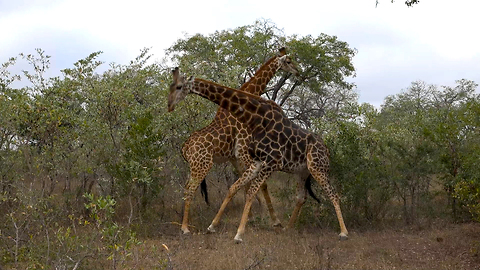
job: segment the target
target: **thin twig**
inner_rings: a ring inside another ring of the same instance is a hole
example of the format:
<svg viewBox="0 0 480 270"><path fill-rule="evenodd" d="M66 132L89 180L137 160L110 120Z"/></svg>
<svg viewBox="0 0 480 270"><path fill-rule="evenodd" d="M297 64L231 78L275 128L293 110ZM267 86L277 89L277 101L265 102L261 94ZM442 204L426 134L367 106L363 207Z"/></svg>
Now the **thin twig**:
<svg viewBox="0 0 480 270"><path fill-rule="evenodd" d="M178 222L165 222L161 224L170 224L175 225L182 226L182 224ZM188 227L195 228L196 228L196 227L192 225L188 225Z"/></svg>
<svg viewBox="0 0 480 270"><path fill-rule="evenodd" d="M173 267L171 259L169 247L164 244L161 245L166 249L167 255L167 268L165 269L169 270L173 270Z"/></svg>
<svg viewBox="0 0 480 270"><path fill-rule="evenodd" d="M245 270L249 270L254 268L261 264L266 258L266 257L265 255L262 259L258 260L254 260L254 261L251 265L244 269Z"/></svg>

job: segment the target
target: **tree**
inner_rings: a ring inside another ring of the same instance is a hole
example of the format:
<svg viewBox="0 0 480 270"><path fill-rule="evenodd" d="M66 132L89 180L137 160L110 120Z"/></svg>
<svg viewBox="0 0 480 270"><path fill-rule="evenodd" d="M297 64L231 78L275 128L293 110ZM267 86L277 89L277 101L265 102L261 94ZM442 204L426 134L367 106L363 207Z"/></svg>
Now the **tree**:
<svg viewBox="0 0 480 270"><path fill-rule="evenodd" d="M476 171L471 166L471 162L479 155L475 144L478 131L478 117L474 117L478 96L475 92L477 85L472 81L460 79L455 87L428 85L422 81L414 82L404 93L387 97L378 120L378 128L385 137L384 157L389 161L392 177L399 196L403 200L407 223L411 222L416 218L415 209L419 202L428 203L428 197L433 179L437 179L446 192L454 219L459 218L457 198L462 198L462 204L475 210L476 204L472 202L471 198L476 196L478 184Z"/></svg>
<svg viewBox="0 0 480 270"><path fill-rule="evenodd" d="M385 163L385 167L398 197L403 205L403 216L406 224L412 224L418 217L418 209L428 203L428 196L433 174L435 173L436 165L434 161L435 148L430 136L432 127L429 112L433 105L433 96L434 88L418 81L413 83L406 91L400 94L387 97L377 122L377 128L382 135L381 153Z"/></svg>
<svg viewBox="0 0 480 270"><path fill-rule="evenodd" d="M96 255L119 256L122 248L128 249L128 242L136 240L130 231L113 221L116 201L127 201L129 207L128 224L142 219L142 212L157 195L165 184L158 160L166 153L164 125L165 117L154 117L166 109L166 97L159 90L164 89L169 71L161 69L159 64L146 64L149 57L148 50L143 50L139 56L127 65L112 64L109 70L99 75L97 70L103 63L97 59L102 52L95 52L75 63L73 68L62 70L63 77L45 78L44 75L49 66L49 57L39 48L35 54L21 55L8 61L0 70L0 202L1 221L0 254L12 254L2 258L2 262L11 260L16 263L20 260L20 250L30 250L24 253L27 261L32 261L39 268L56 263L78 264L86 257L92 256L91 250L97 250ZM71 232L72 228L65 224L77 224L87 227L91 224L84 217L95 219L97 214L91 210L97 207L108 206L111 216L108 223L93 228L97 233L81 235ZM31 70L24 71L22 76L10 75L7 68L14 64L18 58L30 64ZM11 89L11 83L20 78L26 78L30 84L20 89ZM107 240L98 249L87 246L100 239ZM100 194L99 198L89 203L87 194Z"/></svg>
<svg viewBox="0 0 480 270"><path fill-rule="evenodd" d="M457 219L457 203L455 193L456 186L465 181L470 181L474 179L476 174L471 175L470 169L465 168L465 162L477 155L476 147L472 142L476 141L475 137L478 126L478 118L472 116L476 107L475 104L478 100L478 95L474 93L478 85L472 81L463 79L456 81L456 87L442 86L441 90L434 91L435 103L432 112L432 118L434 122L434 127L433 138L440 150L439 160L442 167L442 174L443 184L451 200L451 208L454 219Z"/></svg>
<svg viewBox="0 0 480 270"><path fill-rule="evenodd" d="M420 0L407 0L405 1L405 5L407 5L409 7L411 7L416 4L419 4ZM376 6L378 5L379 1L377 0L376 1ZM395 0L391 0L392 4L394 1Z"/></svg>
<svg viewBox="0 0 480 270"><path fill-rule="evenodd" d="M347 219L355 224L362 225L377 223L383 220L389 208L389 202L395 195L394 185L390 180L390 175L385 168L387 164L382 155L383 134L377 129L376 122L379 114L375 108L367 103L356 106L351 106L349 117L338 118L333 122L329 122L325 119L317 123L318 129L325 130L325 139L330 151L331 176L340 188L344 203L342 203Z"/></svg>
<svg viewBox="0 0 480 270"><path fill-rule="evenodd" d="M480 173L478 169L478 160L480 160L480 98L478 94L475 97L467 101L464 105L464 113L461 118L466 124L461 132L464 137L465 142L461 149L461 154L460 158L461 162L461 170L458 171L457 180L454 189L454 195L461 205L469 211L475 220L480 222Z"/></svg>
<svg viewBox="0 0 480 270"><path fill-rule="evenodd" d="M222 30L207 36L198 34L177 40L167 51L167 55L188 74L192 74L234 88L238 88L252 76L258 67L275 53L281 46L286 46L289 54L294 56L303 71L300 78L289 78L289 74L279 73L272 79L265 92L266 97L276 102L283 107L289 117L306 127L312 127L311 117L323 117L329 109L340 112L346 104L356 101L357 96L352 90L354 85L346 81L347 77L356 75L352 62L352 57L356 54L356 50L350 48L346 42L339 41L336 37L322 34L317 37L307 36L303 37L295 36L285 36L281 30L274 24L268 21L257 21L252 25L239 27L232 30Z"/></svg>
<svg viewBox="0 0 480 270"><path fill-rule="evenodd" d="M9 67L14 65L17 60L17 57L12 57L0 67L0 192L8 195L7 198L11 198L14 188L15 181L19 179L17 172L19 168L18 161L21 155L15 150L18 146L19 142L17 134L18 130L18 126L22 118L26 116L26 111L28 108L28 95L25 91L21 90L12 89L10 85L21 78L17 75L12 75L8 70Z"/></svg>

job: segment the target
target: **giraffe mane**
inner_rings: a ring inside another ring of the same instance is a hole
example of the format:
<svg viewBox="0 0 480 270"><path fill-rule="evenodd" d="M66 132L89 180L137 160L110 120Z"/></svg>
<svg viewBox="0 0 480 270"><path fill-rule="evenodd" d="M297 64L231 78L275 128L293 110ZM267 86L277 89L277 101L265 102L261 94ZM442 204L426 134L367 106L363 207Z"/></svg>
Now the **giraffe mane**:
<svg viewBox="0 0 480 270"><path fill-rule="evenodd" d="M278 57L280 56L278 55L274 55L265 62L255 73L253 77L249 78L249 80L243 84L240 88L240 90L242 90L248 87L257 76L266 69L268 68L271 63L272 62Z"/></svg>
<svg viewBox="0 0 480 270"><path fill-rule="evenodd" d="M238 92L250 98L257 99L255 100L260 100L268 102L268 100L267 100L262 97L246 92L241 90L228 87L214 82L199 78L195 78L196 81L203 82L206 84L214 85L215 86L219 88L222 88L234 91L234 92Z"/></svg>

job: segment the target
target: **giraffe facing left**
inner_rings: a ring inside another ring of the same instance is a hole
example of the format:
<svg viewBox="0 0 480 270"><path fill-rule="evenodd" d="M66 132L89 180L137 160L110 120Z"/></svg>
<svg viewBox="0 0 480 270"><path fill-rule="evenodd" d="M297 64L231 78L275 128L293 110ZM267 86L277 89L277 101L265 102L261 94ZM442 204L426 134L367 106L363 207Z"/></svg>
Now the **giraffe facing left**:
<svg viewBox="0 0 480 270"><path fill-rule="evenodd" d="M181 229L185 235L189 233L188 222L191 202L197 189L213 166L214 163L219 163L230 161L237 171L241 174L249 165L252 161L248 151L247 145L250 140L250 136L244 125L240 122L227 110L220 107L213 121L207 126L195 132L187 139L182 148L182 154L185 160L189 163L190 173L185 187L184 202L184 211ZM280 48L278 53L266 61L256 72L253 77L241 86L240 90L259 96L263 94L268 84L277 71L281 69L295 75L299 74L298 67L287 54L285 48ZM261 188L261 189L274 226L281 226L281 222L276 215L272 205L266 183Z"/></svg>
<svg viewBox="0 0 480 270"><path fill-rule="evenodd" d="M323 189L331 201L335 209L340 228L340 240L348 239L348 234L341 210L339 196L329 182L328 176L329 168L329 151L321 137L302 128L295 124L284 114L282 109L276 103L251 94L197 78L181 75L177 67L173 72L173 82L170 86L170 91L168 97L169 112L173 110L176 104L184 99L189 94L196 94L217 104L227 110L246 126L251 136L251 141L248 146L248 151L253 161L238 180L231 186L217 214L208 229L210 232L214 232L227 205L239 189L249 183L249 187L241 221L234 239L236 243L243 242L242 237L244 233L253 198L261 186L274 171L281 171L291 173L308 175L314 178Z"/></svg>

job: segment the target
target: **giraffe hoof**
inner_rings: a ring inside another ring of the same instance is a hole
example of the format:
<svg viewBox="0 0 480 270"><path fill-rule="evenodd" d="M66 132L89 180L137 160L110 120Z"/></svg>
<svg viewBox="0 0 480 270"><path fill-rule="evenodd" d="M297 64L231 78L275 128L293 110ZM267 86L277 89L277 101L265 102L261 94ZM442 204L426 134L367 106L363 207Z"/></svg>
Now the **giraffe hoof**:
<svg viewBox="0 0 480 270"><path fill-rule="evenodd" d="M207 232L210 233L215 233L216 231L213 225L211 225L207 228Z"/></svg>
<svg viewBox="0 0 480 270"><path fill-rule="evenodd" d="M235 244L239 244L243 242L244 241L240 238L242 237L235 236L234 241Z"/></svg>
<svg viewBox="0 0 480 270"><path fill-rule="evenodd" d="M183 234L186 235L190 234L190 232L188 228L186 229L182 229Z"/></svg>
<svg viewBox="0 0 480 270"><path fill-rule="evenodd" d="M272 227L277 228L284 228L281 223L282 222L277 222L273 224Z"/></svg>
<svg viewBox="0 0 480 270"><path fill-rule="evenodd" d="M339 240L341 241L348 240L348 238L347 234L344 233L340 233L339 236Z"/></svg>

